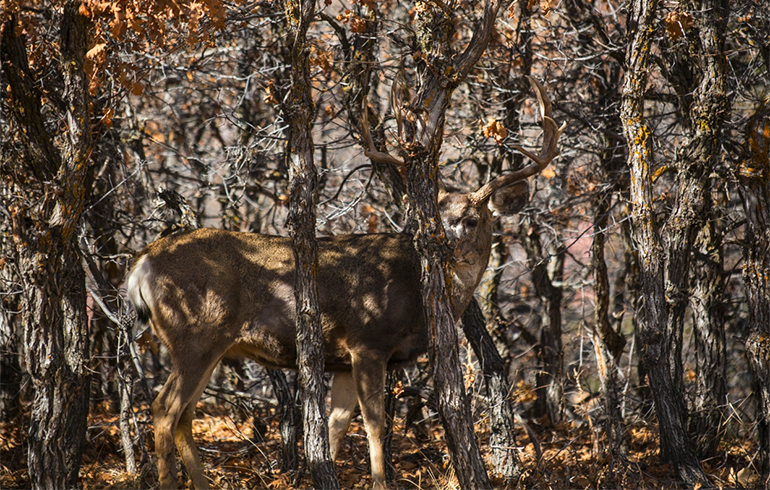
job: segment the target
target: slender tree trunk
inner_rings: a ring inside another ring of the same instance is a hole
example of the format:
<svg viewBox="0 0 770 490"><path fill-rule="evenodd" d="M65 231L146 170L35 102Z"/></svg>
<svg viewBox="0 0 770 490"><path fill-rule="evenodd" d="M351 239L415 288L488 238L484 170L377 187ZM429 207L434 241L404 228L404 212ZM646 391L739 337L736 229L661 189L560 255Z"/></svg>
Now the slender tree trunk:
<svg viewBox="0 0 770 490"><path fill-rule="evenodd" d="M313 156L311 126L315 116L315 110L312 98L308 56L309 51L306 36L315 8L315 0L304 0L300 2L286 1L285 8L291 43L291 88L284 109L285 116L289 126L286 150L291 181L289 190L290 208L287 224L290 231L295 261L295 293L297 324L297 346L301 396L303 411L305 452L309 470L315 487L322 489L333 489L339 486L329 449L328 426L325 403L323 340L318 301L318 249L315 234L315 212L317 177Z"/></svg>
<svg viewBox="0 0 770 490"><path fill-rule="evenodd" d="M130 431L130 420L133 415L132 411L133 389L135 380L134 369L130 359L129 344L132 340L130 334L132 324L125 320L120 326L118 342L118 388L120 401L119 426L122 447L126 464L126 472L131 475L136 474L137 469L135 455L133 438Z"/></svg>
<svg viewBox="0 0 770 490"><path fill-rule="evenodd" d="M687 433L684 421L686 410L682 393L677 387L675 370L671 365L671 335L669 331L669 321L676 305L669 308L668 301L678 301L677 297L670 297L665 272L677 271L685 257L672 255L679 241L663 248L654 211L652 176L655 169L652 148L651 130L644 118L644 100L652 37L658 4L656 0L634 0L630 6L628 35L631 40L626 53L626 77L623 88L621 115L625 137L629 146L629 166L631 170L631 195L636 242L639 249L641 294L645 302L641 308L638 335L643 362L648 376L658 419L662 453L672 462L680 477L689 484L711 485L695 454L695 448Z"/></svg>
<svg viewBox="0 0 770 490"><path fill-rule="evenodd" d="M617 364L626 343L625 338L611 327L609 318L610 290L606 263L604 257L605 235L611 204L611 192L603 192L599 196L595 206L596 214L594 221L594 234L591 250L591 257L594 273L594 287L596 299L595 315L596 323L592 337L601 386L601 390L604 401L604 422L610 450L613 460L626 457L628 453L628 442L619 401L621 374Z"/></svg>
<svg viewBox="0 0 770 490"><path fill-rule="evenodd" d="M280 421L279 425L281 437L282 452L281 471L296 471L298 468L298 449L297 445L299 426L301 415L295 395L289 384L283 371L276 369L266 369L271 380L280 408Z"/></svg>
<svg viewBox="0 0 770 490"><path fill-rule="evenodd" d="M743 191L743 203L747 219L745 242L745 256L743 274L749 309L749 335L746 342L749 363L754 380L754 390L758 398L757 416L760 451L760 470L764 488L770 488L770 188L767 183L767 176L770 172L770 107L762 105L750 119L746 131L746 140L749 153L748 159L737 169Z"/></svg>
<svg viewBox="0 0 770 490"><path fill-rule="evenodd" d="M505 363L498 352L491 337L486 328L486 323L478 301L474 298L463 315L462 323L466 338L468 339L481 366L487 388L490 411L490 446L492 450L492 463L495 473L502 476L507 484L512 484L521 474L517 453L514 428L515 418L513 403L509 398L510 388L506 375Z"/></svg>
<svg viewBox="0 0 770 490"><path fill-rule="evenodd" d="M532 272L532 280L544 311L540 332L540 338L537 350L539 369L536 379L537 400L535 406L535 412L538 417L548 415L550 423L556 423L561 420L564 408L563 385L563 352L561 320L561 311L562 289L553 284L562 280L564 262L560 247L550 246L546 255L544 255L540 239L539 227L532 219L524 223L523 240L528 259L528 265Z"/></svg>

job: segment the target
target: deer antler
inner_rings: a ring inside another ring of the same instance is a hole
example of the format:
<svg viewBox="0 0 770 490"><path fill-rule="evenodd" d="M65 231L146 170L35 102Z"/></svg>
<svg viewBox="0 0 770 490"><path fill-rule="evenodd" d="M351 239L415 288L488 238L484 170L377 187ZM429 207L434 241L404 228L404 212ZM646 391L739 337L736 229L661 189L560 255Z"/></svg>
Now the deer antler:
<svg viewBox="0 0 770 490"><path fill-rule="evenodd" d="M565 122L560 128L552 118L552 106L545 89L540 82L529 76L527 78L536 93L542 118L543 135L543 144L538 156L516 145L514 148L535 162L524 168L497 178L489 182L468 197L476 204L486 200L497 190L541 172L559 153L557 145L560 134L566 126Z"/></svg>
<svg viewBox="0 0 770 490"><path fill-rule="evenodd" d="M405 163L400 159L395 157L385 152L381 152L376 149L370 133L368 118L368 113L367 98L363 96L362 107L362 126L361 131L365 146L364 152L365 156L378 163L390 164L402 167ZM397 114L397 120L400 132L402 122L399 109L394 107ZM394 96L392 93L391 97L393 100Z"/></svg>

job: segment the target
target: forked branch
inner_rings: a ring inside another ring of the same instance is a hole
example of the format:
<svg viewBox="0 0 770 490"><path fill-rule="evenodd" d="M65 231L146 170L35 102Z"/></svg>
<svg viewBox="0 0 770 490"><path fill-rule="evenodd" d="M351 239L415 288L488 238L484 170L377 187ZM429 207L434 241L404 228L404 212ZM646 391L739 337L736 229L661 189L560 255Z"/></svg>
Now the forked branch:
<svg viewBox="0 0 770 490"><path fill-rule="evenodd" d="M543 143L539 154L537 155L516 145L514 148L532 160L531 164L519 170L497 178L489 182L469 196L471 200L478 203L487 200L496 190L539 173L559 154L557 145L561 133L566 126L565 122L560 128L552 117L552 106L545 89L540 82L531 77L527 77L537 96L542 119L543 135Z"/></svg>

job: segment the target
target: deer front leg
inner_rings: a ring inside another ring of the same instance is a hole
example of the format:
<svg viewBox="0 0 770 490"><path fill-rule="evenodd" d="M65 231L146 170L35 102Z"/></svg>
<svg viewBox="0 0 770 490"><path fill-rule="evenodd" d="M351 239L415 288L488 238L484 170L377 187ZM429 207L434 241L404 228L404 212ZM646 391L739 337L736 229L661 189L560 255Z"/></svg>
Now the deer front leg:
<svg viewBox="0 0 770 490"><path fill-rule="evenodd" d="M387 486L386 481L384 451L383 452L385 415L384 388L386 372L386 361L376 358L353 358L353 377L356 385L359 406L360 406L368 438L372 480L372 489L377 490L384 490Z"/></svg>
<svg viewBox="0 0 770 490"><path fill-rule="evenodd" d="M331 410L329 418L329 429L330 451L332 461L335 461L345 435L349 427L357 402L358 402L356 388L351 372L336 372L333 376L331 391Z"/></svg>

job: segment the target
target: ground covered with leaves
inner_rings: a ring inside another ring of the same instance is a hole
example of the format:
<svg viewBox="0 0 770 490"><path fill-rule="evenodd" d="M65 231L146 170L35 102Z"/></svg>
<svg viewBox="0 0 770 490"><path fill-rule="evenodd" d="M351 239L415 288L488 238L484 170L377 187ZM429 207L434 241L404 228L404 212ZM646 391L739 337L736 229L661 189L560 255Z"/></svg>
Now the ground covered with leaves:
<svg viewBox="0 0 770 490"><path fill-rule="evenodd" d="M631 450L628 462L613 462L601 451L606 444L600 430L585 421L576 421L548 427L529 420L529 425L542 451L542 457L538 458L534 443L523 427L519 427L517 436L523 473L518 488L588 489L593 488L658 489L679 487L673 467L660 462L655 428L641 424L630 428ZM273 409L245 418L237 417L219 406L199 403L193 432L213 488L228 489L276 489L289 488L308 489L312 487L309 475L302 468L296 473L282 472L278 417ZM153 442L151 429L143 431L144 454L139 476L125 473L125 461L121 450L117 415L101 404L90 415L86 447L81 468L81 484L84 489L158 488L152 461ZM403 424L396 423L393 440L393 460L397 475L396 488L411 489L458 489L444 441L442 428L436 417L428 417L422 424L422 430L405 433ZM758 476L752 460L757 448L731 443L728 436L723 443L721 458L717 461L704 461L704 467L719 487L752 488L758 486ZM0 423L0 487L8 489L28 487L23 424L4 422ZM342 488L369 488L370 482L365 431L359 417L355 417L336 464ZM482 451L488 453L488 431L483 417L476 426ZM149 410L145 409L135 412L139 425L150 429ZM188 483L180 473L180 489ZM503 483L498 480L495 486L503 488ZM136 458L142 458L141 447Z"/></svg>

